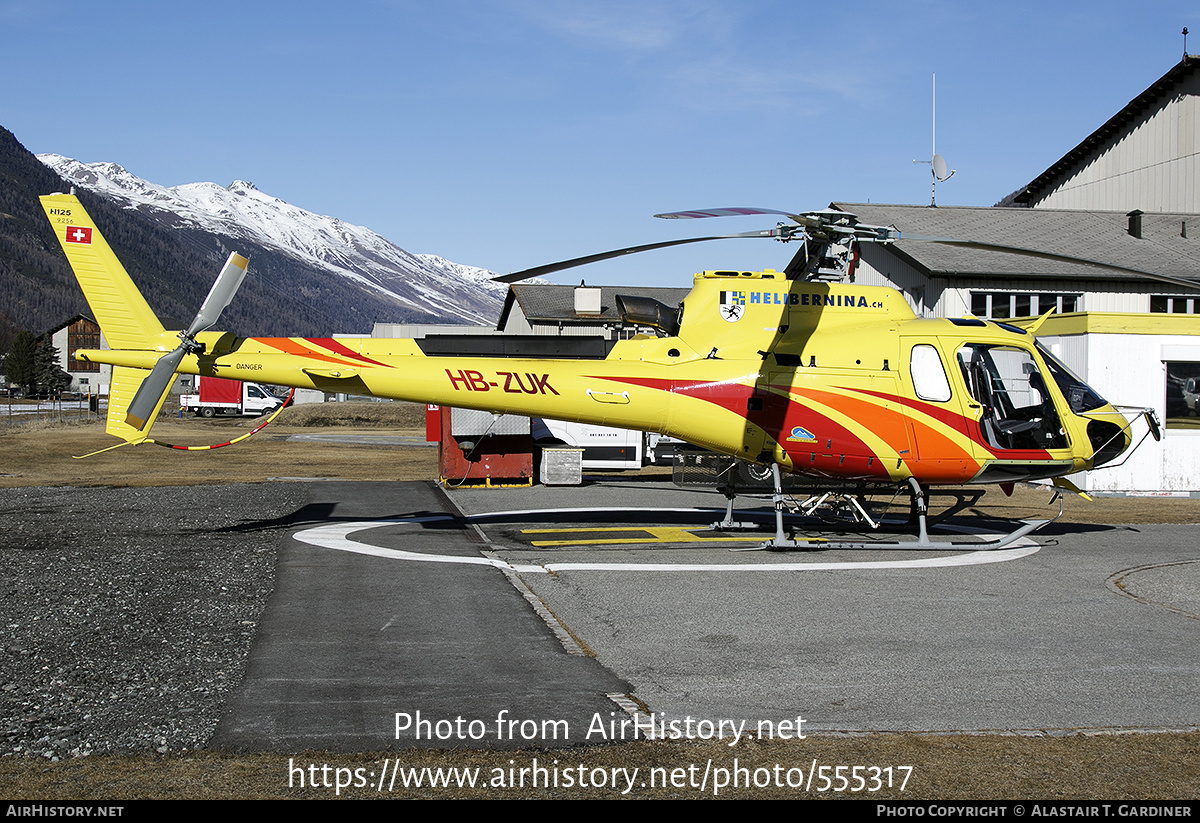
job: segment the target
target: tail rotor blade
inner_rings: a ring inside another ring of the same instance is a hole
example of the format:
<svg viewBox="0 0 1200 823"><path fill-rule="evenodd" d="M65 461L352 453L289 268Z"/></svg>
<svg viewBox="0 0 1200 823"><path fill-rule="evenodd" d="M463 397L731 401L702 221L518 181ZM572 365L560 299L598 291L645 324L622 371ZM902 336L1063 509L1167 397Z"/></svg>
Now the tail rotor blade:
<svg viewBox="0 0 1200 823"><path fill-rule="evenodd" d="M196 334L212 327L217 321L224 310L232 301L247 272L248 259L234 251L229 257L195 318L184 334L184 338L191 338Z"/></svg>
<svg viewBox="0 0 1200 823"><path fill-rule="evenodd" d="M180 346L162 357L156 363L150 374L140 385L126 412L126 423L140 430L145 429L148 421L152 419L170 386L176 371L185 353L184 347Z"/></svg>

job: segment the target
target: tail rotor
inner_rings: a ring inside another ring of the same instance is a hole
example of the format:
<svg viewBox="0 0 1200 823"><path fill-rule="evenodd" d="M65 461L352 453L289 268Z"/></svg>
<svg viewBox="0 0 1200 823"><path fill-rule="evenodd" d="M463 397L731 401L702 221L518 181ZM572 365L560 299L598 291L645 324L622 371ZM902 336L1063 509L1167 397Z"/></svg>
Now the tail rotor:
<svg viewBox="0 0 1200 823"><path fill-rule="evenodd" d="M187 329L179 334L180 345L160 358L155 364L149 376L142 381L126 411L125 422L145 435L163 402L183 358L188 354L201 354L205 347L196 341L195 336L216 324L222 313L231 303L247 272L248 259L235 252L230 255L197 314Z"/></svg>

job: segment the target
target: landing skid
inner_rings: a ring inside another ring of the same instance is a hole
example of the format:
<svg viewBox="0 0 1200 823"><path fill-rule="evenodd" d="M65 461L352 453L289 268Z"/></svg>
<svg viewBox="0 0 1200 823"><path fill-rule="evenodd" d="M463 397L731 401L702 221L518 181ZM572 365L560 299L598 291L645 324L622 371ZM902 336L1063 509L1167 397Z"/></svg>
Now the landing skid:
<svg viewBox="0 0 1200 823"><path fill-rule="evenodd" d="M756 546L730 548L733 552L754 551L822 551L842 549L891 551L943 551L947 550L992 551L1002 549L1057 519L1020 520L1021 525L1007 534L991 540L957 540L933 541L928 539L913 541L852 541L832 540L810 541L781 538L778 534L772 539Z"/></svg>
<svg viewBox="0 0 1200 823"><path fill-rule="evenodd" d="M875 541L799 540L788 536L784 523L784 513L787 504L778 463L770 466L773 489L772 496L774 510L775 534L773 538L757 546L731 549L730 551L862 549L913 551L957 550L990 551L1004 548L1057 519L1062 513L1061 493L1054 495L1060 504L1059 514L1052 518L1023 520L1013 531L989 540L932 540L929 535L929 527L945 520L977 502L984 491L952 492L957 501L945 511L933 518L928 515L927 492L913 477L909 479L908 486L911 502L910 523L916 526L916 540ZM865 524L874 530L881 524L871 515L858 496L832 491L825 491L813 495L795 508L807 516L812 516L826 506L834 505L837 512L847 514L846 522ZM721 488L727 499L726 515L723 520L712 525L715 530L731 530L755 528L756 524L733 521L736 484L732 479Z"/></svg>

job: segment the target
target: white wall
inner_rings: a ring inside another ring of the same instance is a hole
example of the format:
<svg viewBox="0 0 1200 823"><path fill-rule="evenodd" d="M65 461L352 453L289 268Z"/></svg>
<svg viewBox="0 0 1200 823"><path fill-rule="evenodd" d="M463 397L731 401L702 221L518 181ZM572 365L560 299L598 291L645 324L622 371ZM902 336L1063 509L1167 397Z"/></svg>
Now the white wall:
<svg viewBox="0 0 1200 823"><path fill-rule="evenodd" d="M1200 336L1092 333L1085 335L1039 336L1039 341L1113 405L1152 407L1164 425L1166 418L1166 361L1200 362ZM1081 488L1091 491L1200 491L1200 430L1164 429L1161 443L1147 437L1124 464L1113 468L1103 468L1073 478ZM1144 421L1135 420L1132 430L1135 444L1147 430Z"/></svg>
<svg viewBox="0 0 1200 823"><path fill-rule="evenodd" d="M1084 159L1082 167L1034 204L1036 208L1051 208L1128 211L1136 208L1149 212L1200 213L1200 197L1197 134L1200 117L1200 77L1193 75L1159 99L1159 106L1148 110Z"/></svg>

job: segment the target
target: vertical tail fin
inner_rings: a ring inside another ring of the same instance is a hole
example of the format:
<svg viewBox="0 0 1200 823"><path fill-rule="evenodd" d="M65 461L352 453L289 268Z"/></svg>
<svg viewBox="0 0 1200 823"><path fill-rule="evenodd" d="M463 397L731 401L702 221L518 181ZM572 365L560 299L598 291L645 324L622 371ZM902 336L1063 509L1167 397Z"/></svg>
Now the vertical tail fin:
<svg viewBox="0 0 1200 823"><path fill-rule="evenodd" d="M136 443L146 439L153 423L166 397L166 392L161 393L156 404L145 420L130 420L126 414L143 382L150 377L151 372L145 370L114 366L108 402L106 433L123 439L131 443Z"/></svg>
<svg viewBox="0 0 1200 823"><path fill-rule="evenodd" d="M54 194L40 197L42 205L109 346L114 349L153 349L160 345L163 327L77 198L72 195ZM147 436L153 416L137 425L126 420L126 412L138 389L152 372L114 366L110 392L106 431L129 442L139 442ZM154 410L155 415L162 402L161 396Z"/></svg>
<svg viewBox="0 0 1200 823"><path fill-rule="evenodd" d="M75 195L53 194L40 197L42 204L95 317L110 347L117 349L154 349L163 327Z"/></svg>

